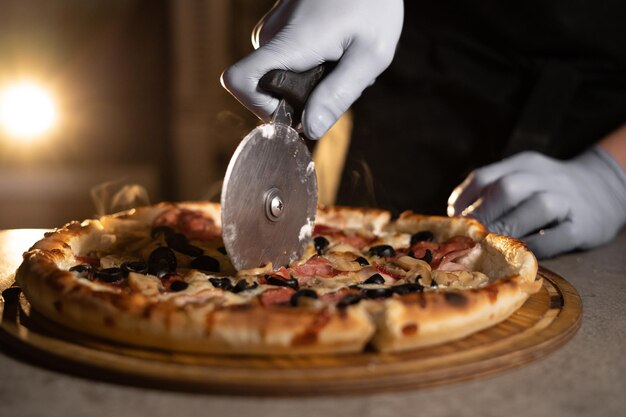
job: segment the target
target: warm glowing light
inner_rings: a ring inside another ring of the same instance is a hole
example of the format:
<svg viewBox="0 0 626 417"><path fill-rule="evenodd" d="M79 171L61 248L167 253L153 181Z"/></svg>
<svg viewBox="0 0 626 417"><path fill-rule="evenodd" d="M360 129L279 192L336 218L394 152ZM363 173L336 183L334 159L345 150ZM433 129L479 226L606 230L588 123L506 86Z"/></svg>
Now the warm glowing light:
<svg viewBox="0 0 626 417"><path fill-rule="evenodd" d="M52 128L57 120L57 113L55 105L51 95L43 88L33 83L27 82L21 82L16 84L10 85L0 91L0 125L7 135L14 138L22 140L31 140L41 136Z"/></svg>

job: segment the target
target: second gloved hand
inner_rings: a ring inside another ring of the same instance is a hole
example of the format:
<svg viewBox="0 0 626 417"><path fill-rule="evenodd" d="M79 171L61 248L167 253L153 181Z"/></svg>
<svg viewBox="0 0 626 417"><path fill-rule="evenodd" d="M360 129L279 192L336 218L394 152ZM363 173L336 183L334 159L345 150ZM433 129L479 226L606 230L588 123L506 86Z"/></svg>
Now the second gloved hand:
<svg viewBox="0 0 626 417"><path fill-rule="evenodd" d="M559 161L534 152L525 152L474 171L451 195L448 205L448 215L469 215L478 219L494 232L520 238L534 251L538 258L544 258L575 249L589 249L607 242L614 237L626 221L626 174L607 152L597 146L570 161Z"/></svg>
<svg viewBox="0 0 626 417"><path fill-rule="evenodd" d="M257 87L259 79L273 68L300 72L310 69L324 62L338 61L337 66L316 88L310 96L303 113L303 131L310 139L319 139L391 62L401 31L403 19L403 0L282 0L261 20L253 32L253 43L258 49L226 70L222 76L222 84L245 106L260 117L266 119L274 112L279 101Z"/></svg>

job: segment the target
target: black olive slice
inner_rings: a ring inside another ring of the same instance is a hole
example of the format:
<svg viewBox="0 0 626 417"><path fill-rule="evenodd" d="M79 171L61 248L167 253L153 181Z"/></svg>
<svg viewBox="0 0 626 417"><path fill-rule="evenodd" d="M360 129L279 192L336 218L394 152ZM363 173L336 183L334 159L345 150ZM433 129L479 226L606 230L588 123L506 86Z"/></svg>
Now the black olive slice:
<svg viewBox="0 0 626 417"><path fill-rule="evenodd" d="M189 285L186 281L176 280L171 283L170 288L171 291L176 292L182 291L186 289Z"/></svg>
<svg viewBox="0 0 626 417"><path fill-rule="evenodd" d="M159 247L152 251L148 259L148 272L153 275L162 278L168 274L176 271L177 265L176 255L174 253L170 248L164 247Z"/></svg>
<svg viewBox="0 0 626 417"><path fill-rule="evenodd" d="M433 279L431 281L430 287L434 288L437 287L438 287L438 283Z"/></svg>
<svg viewBox="0 0 626 417"><path fill-rule="evenodd" d="M318 255L322 255L324 250L329 244L329 242L325 237L321 236L318 236L314 238L314 248Z"/></svg>
<svg viewBox="0 0 626 417"><path fill-rule="evenodd" d="M386 298L392 296L394 292L392 288L388 287L387 288L383 288L365 289L363 291L364 296L369 299L378 298Z"/></svg>
<svg viewBox="0 0 626 417"><path fill-rule="evenodd" d="M204 271L213 272L220 272L220 265L218 260L210 256L206 255L201 255L196 258L190 262L190 267L196 269Z"/></svg>
<svg viewBox="0 0 626 417"><path fill-rule="evenodd" d="M151 237L154 238L159 237L157 236L162 235L166 238L176 233L172 228L165 226L159 226L151 229Z"/></svg>
<svg viewBox="0 0 626 417"><path fill-rule="evenodd" d="M415 283L406 283L408 284L403 284L392 287L391 288L394 294L402 295L414 292L423 292L424 288L421 284Z"/></svg>
<svg viewBox="0 0 626 417"><path fill-rule="evenodd" d="M364 295L360 294L349 294L342 298L337 304L337 308L345 308L351 305L356 304L362 300L363 298L364 300Z"/></svg>
<svg viewBox="0 0 626 417"><path fill-rule="evenodd" d="M395 256L395 251L392 246L388 245L377 245L379 246L375 246L371 247L369 251L371 255L381 257L391 257Z"/></svg>
<svg viewBox="0 0 626 417"><path fill-rule="evenodd" d="M198 257L202 255L203 255L204 251L202 248L189 244L188 244L174 248L173 249L179 252L192 257Z"/></svg>
<svg viewBox="0 0 626 417"><path fill-rule="evenodd" d="M385 279L384 278L381 274L377 273L371 276L362 283L365 284L383 284L385 283Z"/></svg>
<svg viewBox="0 0 626 417"><path fill-rule="evenodd" d="M122 272L123 270L125 277L131 272L142 274L148 274L148 263L141 261L130 261L128 262L124 262L121 266Z"/></svg>
<svg viewBox="0 0 626 417"><path fill-rule="evenodd" d="M243 291L250 290L255 288L258 287L258 283L254 282L252 284L248 285L247 281L242 279L243 280L238 281L236 285L229 290L235 293L239 293Z"/></svg>
<svg viewBox="0 0 626 417"><path fill-rule="evenodd" d="M355 262L359 263L360 266L366 266L370 265L367 259L361 256L357 258L356 257Z"/></svg>
<svg viewBox="0 0 626 417"><path fill-rule="evenodd" d="M227 255L227 252L224 246L221 246L217 248L217 251L223 254L223 255Z"/></svg>
<svg viewBox="0 0 626 417"><path fill-rule="evenodd" d="M291 296L290 303L293 306L297 306L300 298L304 297L305 298L317 299L318 297L317 293L314 290L310 289L301 289L296 292Z"/></svg>
<svg viewBox="0 0 626 417"><path fill-rule="evenodd" d="M419 231L411 236L410 244L412 245L418 242L426 241L427 242L432 242L434 238L434 236L432 232L428 231Z"/></svg>
<svg viewBox="0 0 626 417"><path fill-rule="evenodd" d="M293 288L293 289L298 290L299 286L297 279L293 278L287 279L279 278L269 275L265 275L265 278L268 285L272 285L277 286Z"/></svg>
<svg viewBox="0 0 626 417"><path fill-rule="evenodd" d="M184 234L180 233L172 233L164 237L169 248L176 249L176 247L182 246L188 244L188 240L186 236Z"/></svg>
<svg viewBox="0 0 626 417"><path fill-rule="evenodd" d="M109 267L111 268L106 268L96 271L96 277L108 283L112 283L118 281L124 277L124 274L121 268L117 267Z"/></svg>
<svg viewBox="0 0 626 417"><path fill-rule="evenodd" d="M228 291L232 291L233 287L232 283L229 278L223 277L225 278L221 278L211 277L213 278L209 278L209 280L214 287Z"/></svg>
<svg viewBox="0 0 626 417"><path fill-rule="evenodd" d="M74 266L70 268L69 269L70 272L74 272L80 277L84 278L88 278L92 276L93 275L93 271L94 269L92 265L88 264L80 264Z"/></svg>
<svg viewBox="0 0 626 417"><path fill-rule="evenodd" d="M181 253L194 257L198 257L204 253L203 249L196 246L190 244L186 236L180 233L174 233L166 237L166 242L169 247L174 250Z"/></svg>

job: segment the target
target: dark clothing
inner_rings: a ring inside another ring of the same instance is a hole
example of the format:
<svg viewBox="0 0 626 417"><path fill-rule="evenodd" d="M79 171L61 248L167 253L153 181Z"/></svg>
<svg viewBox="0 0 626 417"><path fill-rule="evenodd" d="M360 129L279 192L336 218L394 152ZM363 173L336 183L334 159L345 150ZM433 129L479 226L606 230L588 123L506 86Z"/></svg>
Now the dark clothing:
<svg viewBox="0 0 626 417"><path fill-rule="evenodd" d="M471 170L526 149L536 150L557 158L566 159L578 154L626 121L626 3L620 0L593 2L587 0L506 2L494 1L457 1L405 2L405 24L394 62L353 107L355 117L353 137L338 197L338 204L377 206L397 212L407 209L434 214L444 214L448 195Z"/></svg>

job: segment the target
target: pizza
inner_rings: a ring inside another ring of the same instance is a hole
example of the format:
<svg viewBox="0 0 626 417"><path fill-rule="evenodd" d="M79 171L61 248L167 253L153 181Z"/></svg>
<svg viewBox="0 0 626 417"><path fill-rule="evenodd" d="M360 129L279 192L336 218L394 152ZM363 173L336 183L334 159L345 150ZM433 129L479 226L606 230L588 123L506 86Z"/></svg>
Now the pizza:
<svg viewBox="0 0 626 417"><path fill-rule="evenodd" d="M542 284L535 257L519 240L490 233L479 222L469 218L428 216L405 212L394 220L386 210L338 207L319 208L311 240L302 258L288 265L261 265L254 269L235 271L221 240L220 204L192 203L163 203L70 224L48 233L27 252L15 278L33 308L48 319L81 333L117 342L151 348L212 354L301 355L370 351L393 352L409 350L459 339L501 322L517 310Z"/></svg>

